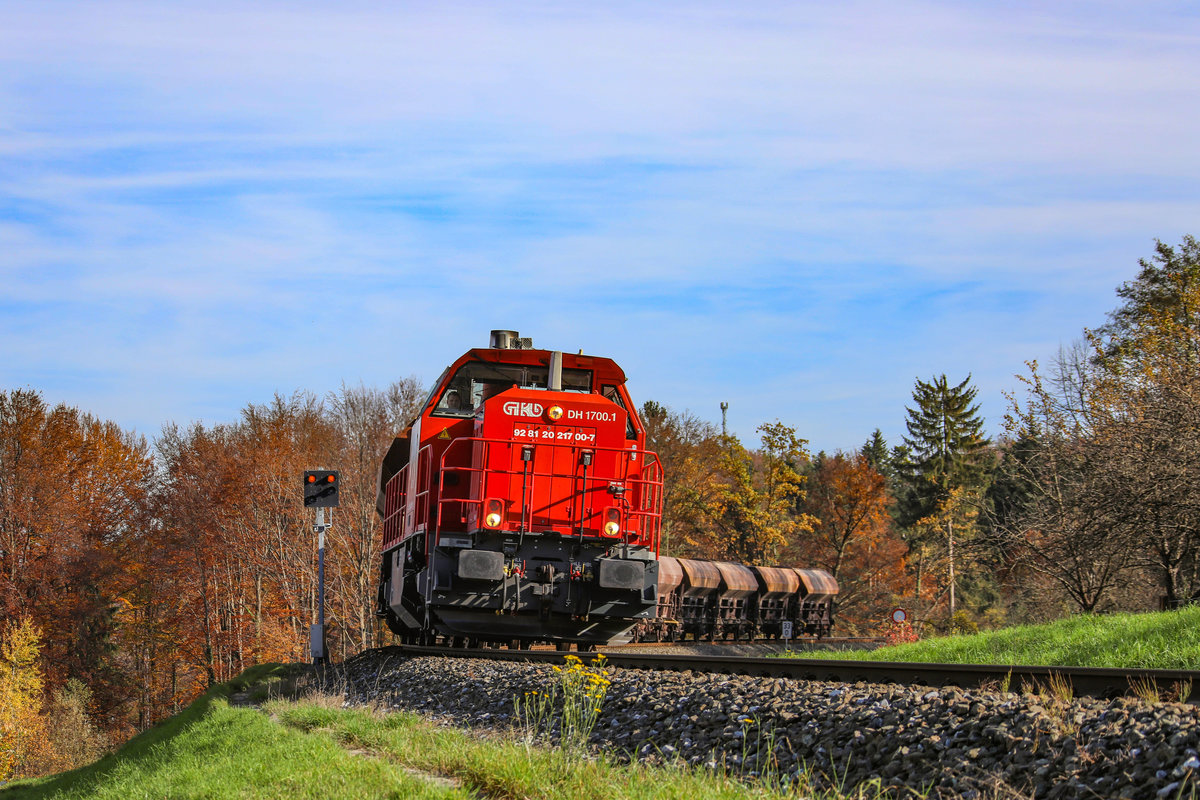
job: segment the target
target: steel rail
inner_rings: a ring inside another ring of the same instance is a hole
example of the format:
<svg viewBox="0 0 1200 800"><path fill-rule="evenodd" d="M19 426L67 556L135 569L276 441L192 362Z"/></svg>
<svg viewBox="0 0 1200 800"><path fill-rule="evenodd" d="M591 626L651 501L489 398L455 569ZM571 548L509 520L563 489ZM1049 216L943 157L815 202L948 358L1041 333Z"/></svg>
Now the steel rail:
<svg viewBox="0 0 1200 800"><path fill-rule="evenodd" d="M1200 686L1200 670L1124 669L1054 666L1000 665L972 665L791 658L745 658L730 656L636 654L606 651L604 655L608 665L618 668L702 672L849 683L857 682L886 683L934 687L955 686L964 688L1009 686L1015 691L1046 687L1053 681L1067 681L1074 696L1112 698L1130 694L1135 685L1156 686L1163 691L1179 683ZM547 663L559 663L571 653L548 651L452 648L404 645L399 648L405 655L470 658ZM576 654L585 660L595 657L595 653Z"/></svg>
<svg viewBox="0 0 1200 800"><path fill-rule="evenodd" d="M711 642L704 640L647 641L631 642L622 645L600 646L600 649L607 653L617 650L673 647L685 649L707 647L724 647L762 645L783 648L785 644L784 640L764 637L760 638L739 640L715 639ZM809 650L822 645L838 646L843 645L886 645L886 639L881 637L828 637L816 637L794 638L790 641L792 647L798 650Z"/></svg>

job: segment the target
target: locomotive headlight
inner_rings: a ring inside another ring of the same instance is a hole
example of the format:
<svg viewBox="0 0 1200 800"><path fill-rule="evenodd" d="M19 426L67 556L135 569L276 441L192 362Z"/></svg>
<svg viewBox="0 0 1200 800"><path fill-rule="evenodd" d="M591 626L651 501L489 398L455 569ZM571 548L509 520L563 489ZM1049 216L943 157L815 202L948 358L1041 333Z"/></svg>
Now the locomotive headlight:
<svg viewBox="0 0 1200 800"><path fill-rule="evenodd" d="M615 507L609 507L604 510L603 515L604 522L602 526L602 532L604 536L615 537L619 535L621 530L621 511Z"/></svg>
<svg viewBox="0 0 1200 800"><path fill-rule="evenodd" d="M504 504L502 500L495 498L489 498L484 502L483 517L483 523L484 527L492 529L499 528L503 521L504 517Z"/></svg>
<svg viewBox="0 0 1200 800"><path fill-rule="evenodd" d="M563 409L556 405L549 408L547 412L548 417L552 420L555 421L559 420L563 415Z"/></svg>

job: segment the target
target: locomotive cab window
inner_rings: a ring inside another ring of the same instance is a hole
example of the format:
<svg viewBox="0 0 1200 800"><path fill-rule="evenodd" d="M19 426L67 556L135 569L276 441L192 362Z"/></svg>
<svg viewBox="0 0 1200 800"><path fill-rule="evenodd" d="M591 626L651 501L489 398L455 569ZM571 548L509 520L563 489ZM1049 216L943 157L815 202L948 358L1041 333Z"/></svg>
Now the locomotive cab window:
<svg viewBox="0 0 1200 800"><path fill-rule="evenodd" d="M471 362L462 366L446 384L432 415L442 417L471 417L488 398L514 386L526 389L547 389L549 368L541 365L530 366L481 362ZM591 370L573 369L562 369L562 391L586 393L591 392L592 374Z"/></svg>
<svg viewBox="0 0 1200 800"><path fill-rule="evenodd" d="M626 435L628 440L636 440L637 434L633 421L632 414L629 414L624 402L616 386L610 385L603 385L601 392L602 396L626 411L627 427Z"/></svg>

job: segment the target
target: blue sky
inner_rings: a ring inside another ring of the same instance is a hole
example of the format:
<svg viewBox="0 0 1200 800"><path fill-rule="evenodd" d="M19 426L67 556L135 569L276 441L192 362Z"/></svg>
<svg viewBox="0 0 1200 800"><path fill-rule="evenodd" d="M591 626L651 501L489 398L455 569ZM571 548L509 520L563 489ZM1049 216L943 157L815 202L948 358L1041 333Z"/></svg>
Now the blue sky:
<svg viewBox="0 0 1200 800"><path fill-rule="evenodd" d="M633 394L720 421L719 402L728 401L731 429L751 442L757 423L782 419L819 449L857 448L876 426L898 444L915 378L974 376L990 432L998 434L1014 374L1100 323L1155 242L1200 233L1200 16L1184 3L275 3L0 2L0 389L29 387L152 436L167 422L232 421L244 405L303 388L322 394L345 383L379 385L414 373L427 381L492 328L516 328L542 346L612 356L627 369Z"/></svg>

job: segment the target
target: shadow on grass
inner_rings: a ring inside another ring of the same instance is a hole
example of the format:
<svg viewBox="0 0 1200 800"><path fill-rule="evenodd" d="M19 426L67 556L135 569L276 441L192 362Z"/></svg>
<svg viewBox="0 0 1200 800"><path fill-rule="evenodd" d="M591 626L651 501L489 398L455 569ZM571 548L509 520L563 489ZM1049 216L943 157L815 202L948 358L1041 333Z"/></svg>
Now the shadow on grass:
<svg viewBox="0 0 1200 800"><path fill-rule="evenodd" d="M119 765L137 762L154 757L156 750L184 732L207 715L213 702L220 699L227 700L236 693L246 691L258 684L295 677L304 672L304 667L297 665L263 664L252 667L231 681L213 686L184 710L133 737L117 750L88 765L69 771L46 777L21 780L0 789L0 797L4 800L31 800L79 790L102 782L107 774Z"/></svg>

